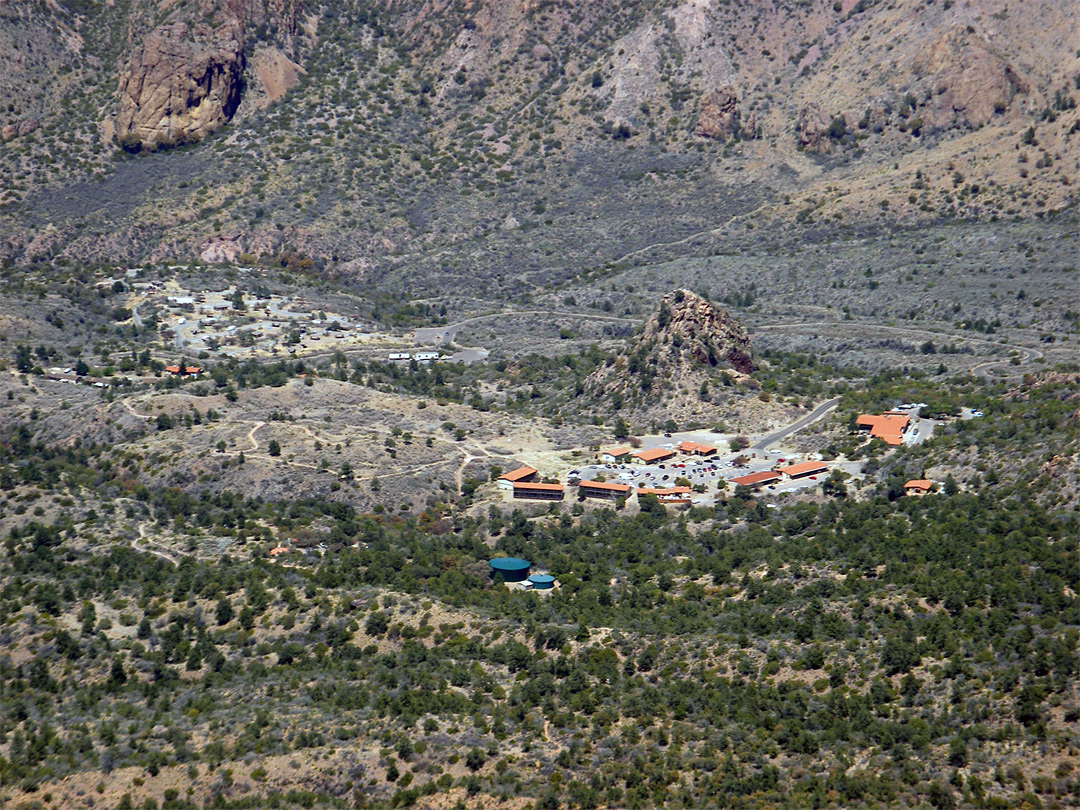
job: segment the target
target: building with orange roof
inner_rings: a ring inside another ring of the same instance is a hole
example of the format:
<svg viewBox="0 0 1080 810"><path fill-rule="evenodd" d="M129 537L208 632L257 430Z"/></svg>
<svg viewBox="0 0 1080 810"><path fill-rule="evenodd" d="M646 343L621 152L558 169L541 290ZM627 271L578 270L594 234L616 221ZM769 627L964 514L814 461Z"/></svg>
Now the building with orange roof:
<svg viewBox="0 0 1080 810"><path fill-rule="evenodd" d="M538 475L538 471L534 468L527 466L523 466L499 476L497 480L497 485L502 489L509 491L513 489L515 483L523 483L537 480Z"/></svg>
<svg viewBox="0 0 1080 810"><path fill-rule="evenodd" d="M774 471L762 471L731 479L731 483L755 488L781 479L780 474Z"/></svg>
<svg viewBox="0 0 1080 810"><path fill-rule="evenodd" d="M637 489L637 493L639 497L643 495L655 495L661 502L668 503L686 504L691 502L691 497L692 491L690 487L682 486L675 486L668 488L652 488L642 487Z"/></svg>
<svg viewBox="0 0 1080 810"><path fill-rule="evenodd" d="M706 456L712 455L718 452L718 447L701 444L693 441L683 441L678 445L678 449L683 453L691 455Z"/></svg>
<svg viewBox="0 0 1080 810"><path fill-rule="evenodd" d="M652 448L654 449L641 450L632 454L633 458L637 459L640 463L651 464L667 460L676 456L675 452L665 448Z"/></svg>
<svg viewBox="0 0 1080 810"><path fill-rule="evenodd" d="M179 376L192 375L196 375L202 373L202 368L195 366L185 366L182 371L179 365L172 365L165 368L166 372L172 374Z"/></svg>
<svg viewBox="0 0 1080 810"><path fill-rule="evenodd" d="M933 481L922 479L909 480L905 484L905 495L920 497L931 493L934 489L935 485Z"/></svg>
<svg viewBox="0 0 1080 810"><path fill-rule="evenodd" d="M553 484L537 482L514 482L512 486L514 499L548 500L564 500L565 487L561 484Z"/></svg>
<svg viewBox="0 0 1080 810"><path fill-rule="evenodd" d="M579 485L579 495L584 498L615 499L621 497L627 497L630 493L630 486L626 484L595 481L581 481Z"/></svg>
<svg viewBox="0 0 1080 810"><path fill-rule="evenodd" d="M793 479L795 479L817 474L822 474L828 472L828 466L822 462L812 461L808 461L781 468L777 471Z"/></svg>
<svg viewBox="0 0 1080 810"><path fill-rule="evenodd" d="M856 424L859 429L869 433L872 437L881 439L889 445L898 446L902 443L904 434L910 422L910 415L904 413L891 412L879 415L863 414L857 417Z"/></svg>
<svg viewBox="0 0 1080 810"><path fill-rule="evenodd" d="M275 557L289 552L288 548L284 546L278 546L271 549L269 553L271 557Z"/></svg>
<svg viewBox="0 0 1080 810"><path fill-rule="evenodd" d="M619 463L628 459L633 452L632 448L627 447L625 448L617 448L609 450L601 451L599 459L605 463Z"/></svg>

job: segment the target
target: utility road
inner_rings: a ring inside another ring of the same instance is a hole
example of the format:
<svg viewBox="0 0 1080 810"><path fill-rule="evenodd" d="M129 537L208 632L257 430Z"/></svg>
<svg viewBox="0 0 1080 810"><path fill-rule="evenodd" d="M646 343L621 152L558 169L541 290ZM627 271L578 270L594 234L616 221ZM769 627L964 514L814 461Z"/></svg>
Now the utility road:
<svg viewBox="0 0 1080 810"><path fill-rule="evenodd" d="M834 398L823 403L806 416L780 430L765 436L755 443L751 445L750 449L757 450L764 450L772 444L804 428L835 408L839 404L840 398Z"/></svg>

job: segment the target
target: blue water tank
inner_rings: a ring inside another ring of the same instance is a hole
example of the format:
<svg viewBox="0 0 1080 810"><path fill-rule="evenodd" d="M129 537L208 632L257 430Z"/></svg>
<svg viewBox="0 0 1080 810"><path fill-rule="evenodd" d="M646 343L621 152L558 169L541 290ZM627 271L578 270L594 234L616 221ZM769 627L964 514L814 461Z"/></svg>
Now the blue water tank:
<svg viewBox="0 0 1080 810"><path fill-rule="evenodd" d="M548 575L537 574L529 577L529 581L532 583L535 590L542 590L551 589L554 587L555 577Z"/></svg>
<svg viewBox="0 0 1080 810"><path fill-rule="evenodd" d="M528 577L531 563L523 559L511 557L504 558L494 558L489 561L493 574L498 573L502 575L505 582L518 582L525 581Z"/></svg>

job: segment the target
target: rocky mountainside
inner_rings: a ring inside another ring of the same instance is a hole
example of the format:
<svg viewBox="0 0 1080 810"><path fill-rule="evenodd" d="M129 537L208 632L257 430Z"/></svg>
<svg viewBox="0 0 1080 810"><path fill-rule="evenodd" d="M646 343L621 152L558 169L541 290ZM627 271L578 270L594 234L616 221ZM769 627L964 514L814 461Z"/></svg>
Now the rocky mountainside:
<svg viewBox="0 0 1080 810"><path fill-rule="evenodd" d="M688 290L679 289L666 294L639 334L631 339L625 353L616 356L612 362L597 369L586 381L586 390L591 396L611 399L617 410L625 405L646 411L661 404L664 412L682 417L702 414L712 408L708 403L727 398L718 392L733 386L756 386L750 376L756 368L750 341L742 325L728 313L708 300Z"/></svg>
<svg viewBox="0 0 1080 810"><path fill-rule="evenodd" d="M220 258L223 242L236 254L274 255L292 247L339 274L421 290L482 279L485 290L513 295L523 272L541 284L611 262L644 246L704 234L706 251L750 227L769 233L858 222L889 226L944 219L1041 216L1073 208L1080 171L1074 148L1079 136L1080 24L1068 0L1037 0L1018 11L1005 0L928 3L923 0L773 0L763 3L541 0L204 0L198 3L59 4L50 0L0 1L0 88L10 100L0 112L0 257L12 261Z"/></svg>

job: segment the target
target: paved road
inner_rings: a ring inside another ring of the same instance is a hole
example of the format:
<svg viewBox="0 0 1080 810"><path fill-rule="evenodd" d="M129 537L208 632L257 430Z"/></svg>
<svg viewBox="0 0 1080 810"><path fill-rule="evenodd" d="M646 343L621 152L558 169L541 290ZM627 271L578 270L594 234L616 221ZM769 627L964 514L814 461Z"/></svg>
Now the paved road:
<svg viewBox="0 0 1080 810"><path fill-rule="evenodd" d="M841 398L834 398L815 408L811 413L788 426L780 430L765 436L749 448L753 450L764 450L770 445L804 428L837 406Z"/></svg>

